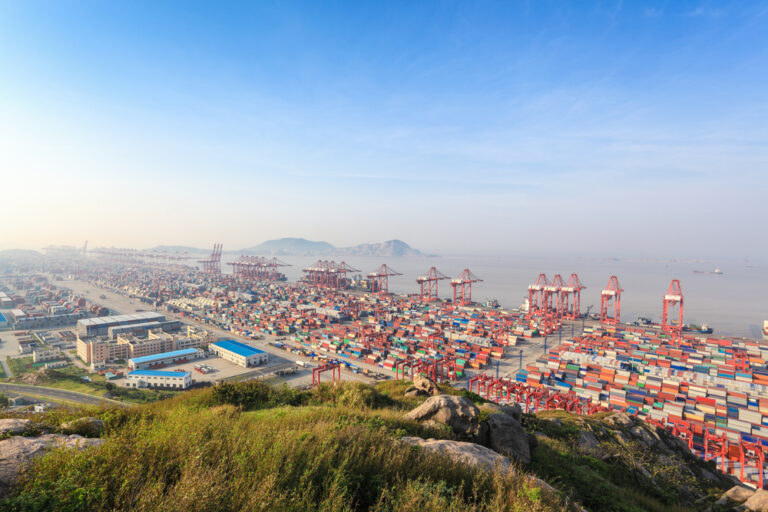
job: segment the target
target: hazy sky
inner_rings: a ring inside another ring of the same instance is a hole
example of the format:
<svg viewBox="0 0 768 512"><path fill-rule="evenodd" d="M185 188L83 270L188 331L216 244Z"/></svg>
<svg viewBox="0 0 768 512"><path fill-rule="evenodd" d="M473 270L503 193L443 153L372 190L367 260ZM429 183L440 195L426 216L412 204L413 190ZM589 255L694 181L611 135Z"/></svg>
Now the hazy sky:
<svg viewBox="0 0 768 512"><path fill-rule="evenodd" d="M345 245L399 238L426 252L510 252L763 259L768 252L768 3L764 2L386 2L94 2L0 0L0 248L74 244L149 247L160 243L209 246L220 240L228 250L283 236L298 236Z"/></svg>

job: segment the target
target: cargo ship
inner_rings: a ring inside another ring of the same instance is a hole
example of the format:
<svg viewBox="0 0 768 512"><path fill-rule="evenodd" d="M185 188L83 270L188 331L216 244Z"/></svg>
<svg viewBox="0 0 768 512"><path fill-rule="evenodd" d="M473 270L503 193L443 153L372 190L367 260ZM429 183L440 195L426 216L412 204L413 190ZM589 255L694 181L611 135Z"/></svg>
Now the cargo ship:
<svg viewBox="0 0 768 512"><path fill-rule="evenodd" d="M682 330L688 332L703 334L709 334L713 333L713 329L706 324L703 324L700 326L693 324L684 324Z"/></svg>

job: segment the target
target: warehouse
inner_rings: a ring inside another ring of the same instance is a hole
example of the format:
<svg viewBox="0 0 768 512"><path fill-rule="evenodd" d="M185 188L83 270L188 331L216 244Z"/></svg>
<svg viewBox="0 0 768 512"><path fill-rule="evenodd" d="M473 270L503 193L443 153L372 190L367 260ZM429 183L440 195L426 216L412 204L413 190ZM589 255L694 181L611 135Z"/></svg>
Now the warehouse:
<svg viewBox="0 0 768 512"><path fill-rule="evenodd" d="M159 367L171 364L175 364L184 363L190 360L203 357L204 353L203 350L192 348L150 355L129 359L128 364L131 369L136 370L146 369L154 367Z"/></svg>
<svg viewBox="0 0 768 512"><path fill-rule="evenodd" d="M107 335L110 327L132 325L153 322L165 322L166 318L164 315L152 312L143 312L126 315L119 315L82 319L77 322L77 333L80 337L103 336Z"/></svg>
<svg viewBox="0 0 768 512"><path fill-rule="evenodd" d="M184 371L167 371L145 370L133 370L127 374L127 387L144 388L144 387L157 388L182 389L186 389L190 386L191 380L191 373Z"/></svg>
<svg viewBox="0 0 768 512"><path fill-rule="evenodd" d="M218 356L224 359L244 367L251 367L266 363L268 360L268 355L263 351L242 343L232 340L221 340L210 345L209 349Z"/></svg>

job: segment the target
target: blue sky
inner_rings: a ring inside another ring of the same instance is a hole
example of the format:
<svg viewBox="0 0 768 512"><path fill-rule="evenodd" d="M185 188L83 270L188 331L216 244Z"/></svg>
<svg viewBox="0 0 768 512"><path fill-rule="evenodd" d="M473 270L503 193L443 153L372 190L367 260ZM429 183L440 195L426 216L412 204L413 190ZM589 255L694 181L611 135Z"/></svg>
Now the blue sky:
<svg viewBox="0 0 768 512"><path fill-rule="evenodd" d="M6 187L5 208L20 213L0 226L0 248L60 243L146 247L162 243L207 246L218 240L230 248L249 246L273 237L298 236L344 245L398 238L428 252L560 252L564 254L758 258L767 254L768 86L768 2L136 2L0 1L0 167Z"/></svg>

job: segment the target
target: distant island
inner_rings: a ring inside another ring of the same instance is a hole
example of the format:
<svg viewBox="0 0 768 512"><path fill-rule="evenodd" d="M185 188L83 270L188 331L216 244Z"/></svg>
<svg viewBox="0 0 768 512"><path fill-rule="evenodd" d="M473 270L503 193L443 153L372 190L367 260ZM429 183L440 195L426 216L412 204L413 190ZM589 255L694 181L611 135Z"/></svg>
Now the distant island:
<svg viewBox="0 0 768 512"><path fill-rule="evenodd" d="M405 242L398 240L393 240L377 243L367 243L349 247L339 248L327 242L321 241L312 241L301 238L281 238L283 239L270 240L238 252L263 255L288 256L332 256L336 255L347 256L401 257L406 256L425 256L422 252L411 247Z"/></svg>
<svg viewBox="0 0 768 512"><path fill-rule="evenodd" d="M365 243L349 247L337 247L325 241L313 241L302 238L288 237L263 242L257 245L241 249L234 249L225 245L224 254L244 254L266 256L360 256L383 257L432 256L425 254L402 241L397 239L376 243ZM159 245L145 250L156 252L200 254L206 254L211 252L211 247L206 248L178 245ZM72 246L71 251L80 250Z"/></svg>

